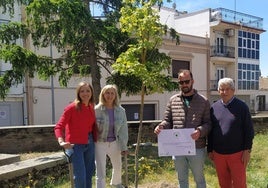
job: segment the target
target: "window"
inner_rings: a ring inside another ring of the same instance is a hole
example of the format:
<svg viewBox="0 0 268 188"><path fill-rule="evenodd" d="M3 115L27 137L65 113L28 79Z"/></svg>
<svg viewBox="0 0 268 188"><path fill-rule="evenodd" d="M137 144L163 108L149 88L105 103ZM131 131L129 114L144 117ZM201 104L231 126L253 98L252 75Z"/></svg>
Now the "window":
<svg viewBox="0 0 268 188"><path fill-rule="evenodd" d="M255 41L252 41L252 48L255 48Z"/></svg>
<svg viewBox="0 0 268 188"><path fill-rule="evenodd" d="M243 47L246 47L247 42L244 38L243 41Z"/></svg>
<svg viewBox="0 0 268 188"><path fill-rule="evenodd" d="M238 38L238 46L240 46L241 48L242 44L242 38Z"/></svg>
<svg viewBox="0 0 268 188"><path fill-rule="evenodd" d="M253 57L251 55L251 50L247 50L247 57L249 58Z"/></svg>
<svg viewBox="0 0 268 188"><path fill-rule="evenodd" d="M259 59L259 51L256 51L256 59Z"/></svg>
<svg viewBox="0 0 268 188"><path fill-rule="evenodd" d="M251 79L254 80L255 80L255 72L251 72Z"/></svg>
<svg viewBox="0 0 268 188"><path fill-rule="evenodd" d="M217 81L220 80L220 79L225 77L225 69L223 68L217 68Z"/></svg>
<svg viewBox="0 0 268 188"><path fill-rule="evenodd" d="M238 72L238 79L241 80L242 80L242 71L240 69Z"/></svg>
<svg viewBox="0 0 268 188"><path fill-rule="evenodd" d="M173 78L178 78L178 74L181 69L185 69L190 70L190 62L188 61L172 60L172 74Z"/></svg>
<svg viewBox="0 0 268 188"><path fill-rule="evenodd" d="M242 80L246 80L246 71L242 71Z"/></svg>
<svg viewBox="0 0 268 188"><path fill-rule="evenodd" d="M260 75L259 65L255 64L245 63L238 63L238 89L245 90L258 90L259 88L259 73Z"/></svg>
<svg viewBox="0 0 268 188"><path fill-rule="evenodd" d="M255 55L257 54L254 53L256 52L252 50L252 58L255 59Z"/></svg>
<svg viewBox="0 0 268 188"><path fill-rule="evenodd" d="M124 107L126 111L127 121L138 121L139 119L139 115L140 105L138 104L122 104L122 107ZM154 104L144 104L144 107L143 120L154 120L156 119L155 115L155 111L156 105Z"/></svg>
<svg viewBox="0 0 268 188"><path fill-rule="evenodd" d="M217 54L223 54L224 52L224 41L223 37L218 37L217 39L216 50Z"/></svg>
<svg viewBox="0 0 268 188"><path fill-rule="evenodd" d="M251 40L249 39L247 39L247 48L251 49Z"/></svg>
<svg viewBox="0 0 268 188"><path fill-rule="evenodd" d="M247 71L247 78L245 79L250 80L251 80L251 72L249 71Z"/></svg>
<svg viewBox="0 0 268 188"><path fill-rule="evenodd" d="M239 31L238 38L238 57L252 59L259 59L259 47L260 43L259 38L259 34L257 34L249 32L243 31Z"/></svg>
<svg viewBox="0 0 268 188"><path fill-rule="evenodd" d="M246 57L247 53L246 55L247 50L245 49L243 49L243 57L246 58L247 56Z"/></svg>
<svg viewBox="0 0 268 188"><path fill-rule="evenodd" d="M242 48L239 48L238 51L238 56L241 57L242 57Z"/></svg>

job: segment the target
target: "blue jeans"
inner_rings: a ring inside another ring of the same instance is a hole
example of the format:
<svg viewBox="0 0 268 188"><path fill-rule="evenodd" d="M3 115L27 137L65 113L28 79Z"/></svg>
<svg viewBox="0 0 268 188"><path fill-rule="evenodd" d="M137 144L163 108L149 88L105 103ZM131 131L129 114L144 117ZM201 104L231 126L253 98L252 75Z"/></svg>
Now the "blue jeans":
<svg viewBox="0 0 268 188"><path fill-rule="evenodd" d="M92 188L92 178L95 172L95 152L94 154L95 149L95 145L94 143L92 134L90 134L89 137L89 143L87 144L75 144L73 148L71 149L66 150L66 152L70 157L72 164L73 168L74 180L75 188Z"/></svg>
<svg viewBox="0 0 268 188"><path fill-rule="evenodd" d="M192 156L175 156L175 168L178 173L178 177L180 188L189 188L189 168L191 169L196 185L197 188L206 188L206 183L204 175L204 165L206 153L205 148L200 148L202 149L196 149L196 155Z"/></svg>

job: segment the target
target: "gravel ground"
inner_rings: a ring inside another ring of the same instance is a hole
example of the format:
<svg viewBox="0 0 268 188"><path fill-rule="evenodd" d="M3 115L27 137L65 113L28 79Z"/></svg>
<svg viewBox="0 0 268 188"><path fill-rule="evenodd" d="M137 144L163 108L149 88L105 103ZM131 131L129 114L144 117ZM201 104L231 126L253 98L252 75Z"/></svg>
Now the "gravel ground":
<svg viewBox="0 0 268 188"><path fill-rule="evenodd" d="M170 183L164 182L163 182L159 181L161 182L151 183L150 183L139 185L139 188L178 188L178 185Z"/></svg>
<svg viewBox="0 0 268 188"><path fill-rule="evenodd" d="M32 152L30 153L22 153L18 155L20 155L20 159L23 160L31 159L33 158L49 155L57 152Z"/></svg>

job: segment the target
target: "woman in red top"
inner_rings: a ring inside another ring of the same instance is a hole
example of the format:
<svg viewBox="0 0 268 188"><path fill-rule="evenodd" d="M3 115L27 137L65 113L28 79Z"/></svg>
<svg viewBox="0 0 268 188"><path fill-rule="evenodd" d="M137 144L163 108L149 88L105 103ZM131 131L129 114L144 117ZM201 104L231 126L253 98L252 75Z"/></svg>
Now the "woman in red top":
<svg viewBox="0 0 268 188"><path fill-rule="evenodd" d="M64 148L67 154L70 158L73 166L74 182L76 188L92 188L92 177L94 173L95 167L95 163L94 152L95 148L94 141L96 141L96 127L95 129L96 121L94 107L93 89L91 85L85 82L80 82L76 90L76 99L70 104L66 106L62 115L59 120L54 129L55 135L58 140L59 144Z"/></svg>

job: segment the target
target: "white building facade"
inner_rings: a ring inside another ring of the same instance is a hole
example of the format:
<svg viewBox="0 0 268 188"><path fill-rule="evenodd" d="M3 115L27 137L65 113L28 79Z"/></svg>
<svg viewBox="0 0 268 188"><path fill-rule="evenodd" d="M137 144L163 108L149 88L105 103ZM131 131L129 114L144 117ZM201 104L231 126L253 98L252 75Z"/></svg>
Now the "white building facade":
<svg viewBox="0 0 268 188"><path fill-rule="evenodd" d="M29 121L31 125L53 124L58 121L59 118L63 111L64 107L75 99L75 88L80 81L85 80L91 83L91 79L90 76L86 78L82 78L78 76L73 76L69 83L67 88L61 87L57 81L57 77L53 77L53 89L51 84L51 80L47 81L42 81L36 78L28 80L31 86L29 88L29 107ZM177 73L180 68L186 68L190 69L193 71L195 82L195 88L199 90L199 92L206 96L208 92L208 85L206 76L208 71L206 66L207 62L207 38L197 37L187 35L180 35L181 44L179 45L168 36L164 39L161 51L169 55L172 59L172 66L170 67L169 74L173 75L175 81L177 81ZM146 95L145 97L144 120L155 120L162 119L167 102L171 96L175 94L177 91L172 92L167 92L160 94ZM139 120L139 115L140 96L126 96L124 93L121 97L121 104L126 109L128 121L135 121ZM102 78L101 81L101 87L105 86L105 78L109 76L108 72L104 69L101 69ZM180 62L183 63L183 67L176 65ZM43 54L50 51L43 50ZM201 70L204 74L198 74ZM54 55L60 55L55 53ZM52 120L54 115L54 121Z"/></svg>
<svg viewBox="0 0 268 188"><path fill-rule="evenodd" d="M176 44L169 35L165 36L160 51L165 53L170 56L172 60L170 70L166 73L171 75L176 80L179 69L188 69L192 71L194 79L194 87L212 102L218 99L217 86L217 81L223 77L230 77L235 80L236 88L236 95L248 104L252 112L258 111L261 106L259 102L264 100L259 98L259 80L260 72L259 67L260 61L259 57L260 51L260 34L265 31L262 28L262 19L260 18L224 9L207 9L193 13L179 12L175 9L162 7L160 11L160 20L162 24L166 24L169 28L173 28L180 36L180 45ZM0 102L0 126L7 125L32 125L53 124L57 122L65 106L74 100L75 96L75 88L80 81L85 80L91 83L91 76L84 78L77 76L73 76L69 83L67 88L61 87L58 82L56 77L52 77L47 81L41 81L36 77L33 79L25 78L25 83L11 89L6 101ZM145 99L144 120L157 120L162 119L168 99L178 91L160 94L146 95ZM123 93L120 104L126 109L128 121L135 121L139 120L139 115L140 96L125 96ZM28 44L20 44L38 53L48 56L56 57L61 56L52 48L43 49L37 52L28 40ZM101 70L102 75L101 86L105 85L106 78L110 74L104 69ZM1 71L9 70L8 64L1 62ZM0 22L9 21L9 19L1 15ZM17 9L18 13L15 19L20 20L20 9ZM229 18L236 16L234 20L229 20Z"/></svg>
<svg viewBox="0 0 268 188"><path fill-rule="evenodd" d="M23 83L16 86L11 87L5 100L1 100L0 103L0 126L15 125L22 125L27 124L27 115L26 98L25 87L25 83ZM21 20L21 11L20 7L15 5L15 13L14 17L11 17L6 14L2 14L2 10L0 8L0 25L8 23L12 21L15 21L20 22ZM6 71L11 69L11 65L7 62L4 62L0 60L0 73L2 74ZM21 40L16 40L15 42L19 45L23 46L23 41Z"/></svg>
<svg viewBox="0 0 268 188"><path fill-rule="evenodd" d="M245 101L253 114L260 110L266 110L259 107L263 105L259 99L259 88L260 68L260 34L265 32L262 27L263 19L258 17L222 8L214 9L207 9L191 13L183 12L179 12L174 9L166 8L161 8L160 13L162 23L166 22L169 27L173 27L179 33L187 34L195 36L207 37L209 41L208 68L208 79L210 92L209 97L210 101L212 102L218 99L217 87L217 83L220 78L226 77L230 77L235 80L236 96Z"/></svg>

